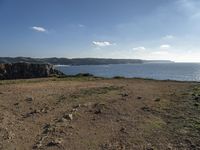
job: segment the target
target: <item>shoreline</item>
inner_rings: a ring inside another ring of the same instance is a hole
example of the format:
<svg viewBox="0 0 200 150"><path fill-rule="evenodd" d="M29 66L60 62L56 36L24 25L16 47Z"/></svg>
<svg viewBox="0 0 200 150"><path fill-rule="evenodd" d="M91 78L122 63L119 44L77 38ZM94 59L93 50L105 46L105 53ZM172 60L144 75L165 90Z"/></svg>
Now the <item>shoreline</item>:
<svg viewBox="0 0 200 150"><path fill-rule="evenodd" d="M164 80L163 78L163 80L150 78L143 78L135 77L129 78L121 76L107 77L94 76L94 75L86 73L82 74L81 72L81 74L71 75L65 75L48 77L43 77L31 78L11 79L6 79L0 80L0 82L7 81L18 81L22 80L20 81L27 80L37 80L37 79L39 80L44 79L48 80L49 79L60 79L75 78L73 79L80 78L91 78L98 79L113 80L113 79L118 80L123 80L121 79L130 80L143 80L159 82L170 82L187 83L195 83L200 84L200 81L186 81L172 80L168 79Z"/></svg>
<svg viewBox="0 0 200 150"><path fill-rule="evenodd" d="M121 76L107 77L96 76L92 74L88 73L79 73L75 75L66 75L58 77L59 78L75 77L92 77L96 78L109 79L134 79L147 80L158 81L162 81L169 82L167 81L172 82L181 82L185 83L183 82L188 83L200 83L200 81L183 81L185 80L181 81L179 80L163 79L164 80L150 78L146 78L134 77L129 77L131 78Z"/></svg>

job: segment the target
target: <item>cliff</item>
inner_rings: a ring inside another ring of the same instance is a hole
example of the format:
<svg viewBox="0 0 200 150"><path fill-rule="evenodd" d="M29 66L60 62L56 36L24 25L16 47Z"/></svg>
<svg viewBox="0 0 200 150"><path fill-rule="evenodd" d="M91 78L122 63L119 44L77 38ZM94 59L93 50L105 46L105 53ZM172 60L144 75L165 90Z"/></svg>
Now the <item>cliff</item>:
<svg viewBox="0 0 200 150"><path fill-rule="evenodd" d="M51 64L40 64L22 63L12 63L7 64L0 64L0 80L7 79L20 79L31 78L48 77L56 74L57 75L61 75L63 74L59 71L55 70Z"/></svg>

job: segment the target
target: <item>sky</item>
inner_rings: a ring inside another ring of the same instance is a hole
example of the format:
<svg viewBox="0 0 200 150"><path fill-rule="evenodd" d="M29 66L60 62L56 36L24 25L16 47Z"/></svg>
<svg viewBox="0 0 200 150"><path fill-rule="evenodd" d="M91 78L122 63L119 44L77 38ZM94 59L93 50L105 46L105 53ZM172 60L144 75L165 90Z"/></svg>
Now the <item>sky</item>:
<svg viewBox="0 0 200 150"><path fill-rule="evenodd" d="M55 57L78 58L92 57L97 58L123 58L136 59L159 60L171 60L179 62L200 62L200 0L0 0L0 57L14 57L18 56L31 57Z"/></svg>

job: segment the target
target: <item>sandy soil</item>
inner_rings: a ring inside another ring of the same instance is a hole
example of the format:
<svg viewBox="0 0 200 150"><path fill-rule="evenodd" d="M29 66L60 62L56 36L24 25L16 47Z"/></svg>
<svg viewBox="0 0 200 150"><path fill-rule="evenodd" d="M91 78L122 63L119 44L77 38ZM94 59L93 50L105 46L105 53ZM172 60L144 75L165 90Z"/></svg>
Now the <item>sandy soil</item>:
<svg viewBox="0 0 200 150"><path fill-rule="evenodd" d="M26 150L30 149L61 150L131 150L133 149L140 150L195 149L200 149L200 84L168 81L159 81L136 79L104 79L89 77L80 77L72 78L52 78L40 79L0 81L0 149L4 150Z"/></svg>

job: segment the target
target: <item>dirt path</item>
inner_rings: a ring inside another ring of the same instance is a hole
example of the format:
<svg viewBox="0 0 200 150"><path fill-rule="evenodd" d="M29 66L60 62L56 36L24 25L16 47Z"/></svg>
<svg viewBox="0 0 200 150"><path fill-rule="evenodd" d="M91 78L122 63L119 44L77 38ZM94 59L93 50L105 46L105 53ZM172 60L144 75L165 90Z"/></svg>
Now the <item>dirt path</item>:
<svg viewBox="0 0 200 150"><path fill-rule="evenodd" d="M143 150L170 149L200 149L200 85L196 83L186 83L167 81L159 81L136 79L104 79L84 77L78 78L65 78L61 79L57 78L39 79L26 80L0 81L0 149L19 150L35 149L86 150L126 150L139 149Z"/></svg>

